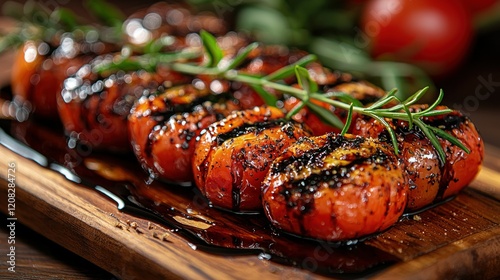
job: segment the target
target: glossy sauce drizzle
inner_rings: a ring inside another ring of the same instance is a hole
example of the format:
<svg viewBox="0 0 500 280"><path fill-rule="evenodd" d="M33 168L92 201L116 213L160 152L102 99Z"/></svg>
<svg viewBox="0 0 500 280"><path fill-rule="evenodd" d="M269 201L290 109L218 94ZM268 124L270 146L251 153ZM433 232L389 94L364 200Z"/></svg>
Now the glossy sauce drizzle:
<svg viewBox="0 0 500 280"><path fill-rule="evenodd" d="M170 185L160 182L147 183L148 175L142 172L140 167L132 155L118 156L111 154L93 154L87 157L82 156L67 147L62 128L33 122L3 122L0 127L10 135L23 143L35 153L39 153L47 158L49 162L54 162L72 171L81 181L80 186L94 189L97 184L121 199L124 204L122 211L158 222L180 235L194 248L215 254L230 255L239 255L252 254L279 263L310 270L315 273L331 276L341 276L345 278L356 278L374 273L400 260L397 257L357 240L341 243L307 239L285 234L272 228L266 218L261 213L247 214L239 214L212 208L196 188ZM31 158L31 154L21 153L24 157Z"/></svg>

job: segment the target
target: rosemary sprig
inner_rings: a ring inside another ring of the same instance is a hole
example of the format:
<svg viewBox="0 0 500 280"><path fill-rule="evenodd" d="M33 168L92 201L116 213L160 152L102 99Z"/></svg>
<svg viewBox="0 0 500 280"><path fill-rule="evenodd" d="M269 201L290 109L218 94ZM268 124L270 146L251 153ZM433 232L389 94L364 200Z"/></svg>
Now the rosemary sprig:
<svg viewBox="0 0 500 280"><path fill-rule="evenodd" d="M446 155L440 144L438 137L445 139L467 152L467 148L457 139L443 130L424 123L422 118L450 113L449 109L434 110L443 98L442 90L437 100L427 109L417 112L411 112L408 107L416 103L425 95L427 88L423 88L405 100L401 100L395 96L397 90L392 90L379 100L368 107L363 106L359 101L345 93L323 93L318 91L318 85L310 76L305 66L316 58L312 56L308 56L269 75L265 76L250 75L239 71L236 68L257 45L253 44L244 49L234 58L228 62L223 59L222 51L213 36L205 31L201 35L205 52L209 58L208 63L200 64L185 61L182 51L177 53L167 54L160 53L143 55L135 58L135 65L140 69L156 69L160 64L180 73L192 75L211 75L231 81L244 83L254 88L262 97L268 105L276 106L276 96L268 92L271 89L297 98L301 101L286 115L290 118L305 106L329 124L342 130L342 135L348 131L354 113L368 116L380 122L388 132L396 154L399 154L397 135L387 119L396 119L408 122L411 129L415 125L428 137L437 152L442 165L446 160ZM326 103L348 111L348 116L345 124L335 115L324 107L318 105L314 101ZM290 78L294 74L301 88L294 87L283 83L283 79ZM107 65L103 65L96 71L108 71L114 67L112 61ZM171 60L159 59L161 56L168 56ZM196 54L202 56L203 52Z"/></svg>
<svg viewBox="0 0 500 280"><path fill-rule="evenodd" d="M393 90L376 102L367 107L351 96L342 92L323 93L318 91L318 86L304 66L317 59L315 55L308 55L293 64L284 67L266 76L249 75L238 71L237 68L259 44L253 43L244 48L231 60L225 59L223 50L218 46L217 41L209 32L201 31L200 36L203 43L203 49L161 54L162 46L169 41L162 37L147 44L140 56L125 56L97 66L94 70L101 74L119 71L130 71L142 69L149 71L155 71L159 65L164 65L178 72L193 75L205 74L219 77L231 81L242 82L252 87L268 105L277 106L277 97L269 92L270 89L296 97L301 101L287 113L289 119L306 106L327 123L340 129L342 134L347 133L352 121L353 114L356 113L374 118L384 126L390 136L395 152L399 152L396 134L387 119L396 119L407 121L411 130L416 125L429 139L437 151L441 163L445 163L446 155L437 137L444 139L468 152L467 148L453 136L444 131L423 122L422 118L451 113L449 109L435 110L444 97L441 90L437 100L426 109L419 112L411 112L408 107L416 103L426 94L428 87L421 89L403 101L396 96L397 91ZM102 32L106 26L114 30L113 43L123 44L121 30L124 17L117 9L101 0L87 0L87 9L105 24L97 27L83 25L74 13L63 8L51 11L33 1L29 1L23 8L14 2L5 6L6 14L21 20L20 32L14 32L0 37L0 53L6 49L17 46L28 40L36 39L50 42L62 32L76 32L80 34L91 31L101 34L110 34L110 32ZM313 101L329 104L348 111L346 123L344 123L333 113ZM301 88L292 87L282 82L294 74ZM192 59L204 56L208 58L201 64L192 63ZM100 38L105 41L110 38Z"/></svg>

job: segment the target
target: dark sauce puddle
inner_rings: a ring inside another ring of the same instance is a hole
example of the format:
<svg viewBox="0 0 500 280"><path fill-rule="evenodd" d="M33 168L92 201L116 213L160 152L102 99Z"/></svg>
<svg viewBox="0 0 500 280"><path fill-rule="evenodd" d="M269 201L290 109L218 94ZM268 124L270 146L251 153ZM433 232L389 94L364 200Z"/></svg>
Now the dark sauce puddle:
<svg viewBox="0 0 500 280"><path fill-rule="evenodd" d="M221 210L210 207L206 200L195 187L175 185L161 182L151 181L141 169L133 155L118 155L95 152L88 147L77 146L73 149L68 148L61 126L50 125L33 121L20 122L10 121L0 121L0 144L48 169L54 170L80 186L93 189L116 203L119 210L163 224L177 234L181 235L192 248L219 255L238 255L251 254L263 259L308 270L319 274L344 278L358 278L373 274L399 261L396 257L364 243L360 240L340 243L306 239L279 232L271 227L264 215L259 213L247 214L239 214Z"/></svg>

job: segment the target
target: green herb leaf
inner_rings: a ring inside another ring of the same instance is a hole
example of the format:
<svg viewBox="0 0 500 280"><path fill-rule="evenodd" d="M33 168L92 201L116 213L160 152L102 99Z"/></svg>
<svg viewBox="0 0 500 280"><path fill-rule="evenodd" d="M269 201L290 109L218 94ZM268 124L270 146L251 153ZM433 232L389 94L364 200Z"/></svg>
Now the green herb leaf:
<svg viewBox="0 0 500 280"><path fill-rule="evenodd" d="M348 104L352 104L357 107L363 107L363 105L360 101L356 99L352 96L351 95L344 92L328 92L322 95L328 98L332 98L333 97L342 101Z"/></svg>
<svg viewBox="0 0 500 280"><path fill-rule="evenodd" d="M394 98L398 90L396 89L392 89L392 90L388 92L385 96L381 98L370 106L366 108L371 110L380 108L386 105L390 102L396 99L394 99Z"/></svg>
<svg viewBox="0 0 500 280"><path fill-rule="evenodd" d="M355 106L351 103L350 107L349 107L347 119L345 124L341 132L341 135L345 135L348 131L350 127L352 121L353 113L353 106Z"/></svg>
<svg viewBox="0 0 500 280"><path fill-rule="evenodd" d="M424 111L416 113L413 114L413 116L418 118L419 117L425 116L428 117L433 116L437 116L451 113L454 110L450 109L439 109L441 110L436 110L424 112Z"/></svg>
<svg viewBox="0 0 500 280"><path fill-rule="evenodd" d="M445 131L433 126L427 125L428 129L432 130L435 134L442 138L447 140L454 145L458 146L460 148L467 153L470 153L470 150L462 143L456 138L451 135Z"/></svg>
<svg viewBox="0 0 500 280"><path fill-rule="evenodd" d="M439 141L435 134L434 134L432 130L429 129L430 126L429 126L420 120L415 120L415 123L429 140L435 149L438 154L439 162L440 160L440 165L443 166L446 161L446 154Z"/></svg>
<svg viewBox="0 0 500 280"><path fill-rule="evenodd" d="M407 106L409 106L415 103L423 97L426 93L429 88L430 87L424 87L424 88L418 91L414 94L409 97L404 101L403 100L402 104L397 105L389 109L390 111L394 111L401 110L403 107L403 103Z"/></svg>
<svg viewBox="0 0 500 280"><path fill-rule="evenodd" d="M419 100L425 95L429 88L430 87L425 87L418 91L403 102L401 102L407 105L407 106L411 105L415 103Z"/></svg>
<svg viewBox="0 0 500 280"><path fill-rule="evenodd" d="M394 131L391 127L389 123L383 118L376 115L374 115L370 114L370 116L379 122L384 126L386 130L389 134L395 153L397 156L399 153L399 149L397 137Z"/></svg>
<svg viewBox="0 0 500 280"><path fill-rule="evenodd" d="M335 127L341 129L344 127L344 123L334 114L330 111L323 107L311 102L310 102L308 103L307 104L308 108L320 118L325 123Z"/></svg>
<svg viewBox="0 0 500 280"><path fill-rule="evenodd" d="M292 110L289 111L286 116L286 119L290 119L300 111L300 110L306 106L307 102L308 101L301 101L293 107Z"/></svg>
<svg viewBox="0 0 500 280"><path fill-rule="evenodd" d="M403 103L402 102L403 109L406 114L407 114L408 118L409 129L412 129L413 127L413 120L412 115L408 107Z"/></svg>
<svg viewBox="0 0 500 280"><path fill-rule="evenodd" d="M251 85L251 86L259 95L264 101L267 105L272 106L276 106L278 100L277 99L274 95L265 90L262 86L258 85Z"/></svg>
<svg viewBox="0 0 500 280"><path fill-rule="evenodd" d="M310 63L316 60L318 58L314 55L309 54L311 55L307 55L294 63L281 68L263 78L269 81L284 80L282 79L288 78L295 74L295 66L300 66L304 67Z"/></svg>
<svg viewBox="0 0 500 280"><path fill-rule="evenodd" d="M203 45L209 57L209 67L216 67L223 57L223 52L219 46L216 39L213 35L208 32L204 30L201 30L200 34L203 44Z"/></svg>
<svg viewBox="0 0 500 280"><path fill-rule="evenodd" d="M240 65L248 56L248 55L260 45L256 42L253 43L240 50L238 54L233 58L228 66L221 70L225 71L229 70L234 69Z"/></svg>
<svg viewBox="0 0 500 280"><path fill-rule="evenodd" d="M135 71L143 69L151 72L155 70L155 68L148 64L142 63L138 60L134 60L127 58L125 58L117 61L105 62L97 66L92 70L96 73L100 75L107 75L111 73L115 73L121 71L129 72L131 71Z"/></svg>
<svg viewBox="0 0 500 280"><path fill-rule="evenodd" d="M171 36L167 35L168 36L163 36L157 39L149 41L144 47L144 52L147 53L159 53L166 46L168 46L174 43L175 39Z"/></svg>
<svg viewBox="0 0 500 280"><path fill-rule="evenodd" d="M305 90L308 94L311 93L316 93L318 90L318 86L316 82L311 78L307 69L296 64L295 69L296 77L299 84L301 88Z"/></svg>
<svg viewBox="0 0 500 280"><path fill-rule="evenodd" d="M193 59L198 58L203 55L202 54L201 52L191 51L178 51L180 52L164 53L163 53L151 55L149 56L151 57L145 56L150 63L151 64L169 64L175 62L190 60ZM151 65L154 66L156 65Z"/></svg>
<svg viewBox="0 0 500 280"><path fill-rule="evenodd" d="M439 93L438 97L433 104L432 104L426 109L421 112L422 115L424 115L433 110L441 103L444 97L444 93L442 89L441 89Z"/></svg>

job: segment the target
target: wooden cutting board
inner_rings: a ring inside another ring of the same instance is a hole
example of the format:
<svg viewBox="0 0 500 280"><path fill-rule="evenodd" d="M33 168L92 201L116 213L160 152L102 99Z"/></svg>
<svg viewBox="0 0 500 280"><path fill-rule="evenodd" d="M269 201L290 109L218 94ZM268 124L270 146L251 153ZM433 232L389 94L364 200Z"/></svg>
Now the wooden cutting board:
<svg viewBox="0 0 500 280"><path fill-rule="evenodd" d="M0 209L7 214L8 166L15 163L15 214L16 222L22 223L59 244L123 279L259 279L307 279L311 277L328 278L310 270L279 264L255 255L217 255L193 249L186 240L165 226L121 212L117 208L115 203L92 190L71 182L58 173L46 169L0 145ZM500 150L487 145L484 167L472 185L453 200L408 219L403 220L387 231L364 242L369 246L379 249L396 258L396 262L368 276L371 279L412 279L477 278L486 279L500 276Z"/></svg>
<svg viewBox="0 0 500 280"><path fill-rule="evenodd" d="M355 277L359 275L325 275L316 273L313 266L305 269L290 265L283 265L256 254L215 254L193 249L192 244L166 226L119 211L114 202L94 191L72 182L62 176L14 153L0 144L0 208L7 216L8 178L9 164L15 164L15 222L23 224L117 276L123 279L277 279L344 278ZM479 175L470 187L453 200L416 216L403 220L387 231L364 242L367 247L379 250L396 261L364 277L371 279L437 279L464 278L487 279L500 277L500 150L487 145L484 165ZM318 260L328 256L323 254L317 254ZM5 76L3 67L0 71L0 78ZM344 264L349 264L348 255Z"/></svg>

